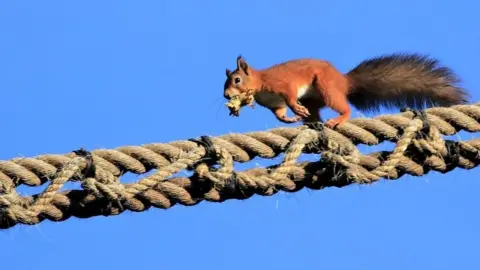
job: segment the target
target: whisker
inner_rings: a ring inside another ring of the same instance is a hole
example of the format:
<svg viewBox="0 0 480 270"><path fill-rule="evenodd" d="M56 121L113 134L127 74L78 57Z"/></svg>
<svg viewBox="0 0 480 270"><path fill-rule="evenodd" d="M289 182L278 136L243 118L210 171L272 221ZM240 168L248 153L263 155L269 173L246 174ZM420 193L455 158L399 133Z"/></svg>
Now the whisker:
<svg viewBox="0 0 480 270"><path fill-rule="evenodd" d="M219 97L215 99L214 99L212 103L208 106L208 110L209 109L217 102L222 99L223 99L223 97Z"/></svg>
<svg viewBox="0 0 480 270"><path fill-rule="evenodd" d="M219 105L216 113L216 118L218 118L218 114L220 110L223 106L220 104L220 107Z"/></svg>

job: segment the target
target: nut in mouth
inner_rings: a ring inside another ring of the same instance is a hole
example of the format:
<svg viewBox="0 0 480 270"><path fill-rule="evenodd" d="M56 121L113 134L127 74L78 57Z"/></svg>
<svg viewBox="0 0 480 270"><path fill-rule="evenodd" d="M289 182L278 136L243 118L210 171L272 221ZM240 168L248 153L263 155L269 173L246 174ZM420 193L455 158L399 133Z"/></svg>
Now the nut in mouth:
<svg viewBox="0 0 480 270"><path fill-rule="evenodd" d="M232 97L226 104L226 105L229 110L229 115L232 116L238 117L240 112L241 108L248 105L249 106L254 107L253 103L254 101L253 95L249 94L247 95L237 95Z"/></svg>

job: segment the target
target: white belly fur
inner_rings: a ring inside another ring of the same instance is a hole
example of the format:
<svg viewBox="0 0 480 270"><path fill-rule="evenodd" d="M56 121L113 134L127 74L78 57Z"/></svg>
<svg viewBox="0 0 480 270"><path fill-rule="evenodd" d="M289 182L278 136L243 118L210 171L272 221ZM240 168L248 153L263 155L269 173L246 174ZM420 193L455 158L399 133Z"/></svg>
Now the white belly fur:
<svg viewBox="0 0 480 270"><path fill-rule="evenodd" d="M304 86L300 86L297 91L297 99L299 99L311 97L315 94L314 90L315 90L312 85L302 85Z"/></svg>
<svg viewBox="0 0 480 270"><path fill-rule="evenodd" d="M270 91L260 91L255 94L254 98L257 103L268 108L286 107L286 104L283 98L279 95ZM312 85L303 85L305 86L300 86L297 91L297 100L303 98L305 98L310 97L314 95L314 89Z"/></svg>

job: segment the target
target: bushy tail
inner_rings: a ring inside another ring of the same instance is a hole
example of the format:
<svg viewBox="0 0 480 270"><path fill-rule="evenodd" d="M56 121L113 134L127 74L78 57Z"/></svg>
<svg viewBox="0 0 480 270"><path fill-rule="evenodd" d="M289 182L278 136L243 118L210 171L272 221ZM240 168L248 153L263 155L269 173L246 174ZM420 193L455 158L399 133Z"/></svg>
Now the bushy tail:
<svg viewBox="0 0 480 270"><path fill-rule="evenodd" d="M365 60L346 74L351 82L351 88L348 95L348 100L358 109L364 111L378 111L382 106L388 108L401 108L408 107L414 109L421 109L427 107L439 106L442 107L467 103L469 98L468 92L464 89L456 85L461 81L453 71L446 67L439 66L438 60L429 58L418 54L393 54Z"/></svg>

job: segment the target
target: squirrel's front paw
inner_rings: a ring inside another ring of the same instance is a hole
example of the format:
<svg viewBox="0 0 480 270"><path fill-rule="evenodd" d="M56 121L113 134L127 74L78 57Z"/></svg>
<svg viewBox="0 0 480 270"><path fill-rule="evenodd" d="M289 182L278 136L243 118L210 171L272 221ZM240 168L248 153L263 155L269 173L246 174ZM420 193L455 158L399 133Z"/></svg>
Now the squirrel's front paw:
<svg viewBox="0 0 480 270"><path fill-rule="evenodd" d="M281 119L282 122L287 123L295 123L301 120L303 118L300 116L296 115L292 117L283 116Z"/></svg>
<svg viewBox="0 0 480 270"><path fill-rule="evenodd" d="M301 105L297 104L292 109L295 114L303 118L308 118L306 117L310 116L310 113L307 108Z"/></svg>

